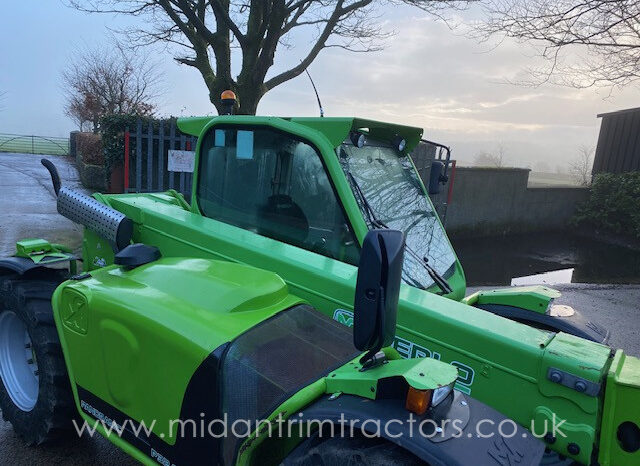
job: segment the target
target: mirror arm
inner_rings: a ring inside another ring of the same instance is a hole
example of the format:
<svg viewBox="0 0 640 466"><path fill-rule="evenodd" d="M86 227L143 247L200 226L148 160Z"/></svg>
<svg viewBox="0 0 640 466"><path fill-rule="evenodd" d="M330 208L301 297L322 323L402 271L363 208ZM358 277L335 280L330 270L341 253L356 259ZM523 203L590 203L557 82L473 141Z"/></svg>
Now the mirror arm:
<svg viewBox="0 0 640 466"><path fill-rule="evenodd" d="M370 349L359 361L362 366L359 372L362 372L379 366L388 362L385 353L381 351L382 346L382 342L378 341L374 348ZM385 313L384 313L386 298L384 286L379 286L379 294L377 314L380 316L380 324L383 329L385 326Z"/></svg>
<svg viewBox="0 0 640 466"><path fill-rule="evenodd" d="M366 355L361 358L360 362L362 366L360 372L366 371L387 363L388 361L384 352L380 351L374 353L373 351L369 351Z"/></svg>

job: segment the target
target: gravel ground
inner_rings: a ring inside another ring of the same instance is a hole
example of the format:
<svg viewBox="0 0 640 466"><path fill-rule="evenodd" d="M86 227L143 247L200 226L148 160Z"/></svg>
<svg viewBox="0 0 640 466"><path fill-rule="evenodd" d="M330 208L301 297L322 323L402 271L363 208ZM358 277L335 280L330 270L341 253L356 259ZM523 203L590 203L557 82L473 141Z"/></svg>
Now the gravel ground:
<svg viewBox="0 0 640 466"><path fill-rule="evenodd" d="M11 255L14 251L14 244L17 238L32 237L43 237L55 242L68 244L79 250L81 243L81 228L56 213L55 200L48 173L40 164L40 156L0 153L0 184L6 193L0 201L0 255ZM640 286L606 285L562 285L557 287L564 295L556 302L573 306L591 319L609 328L612 332L611 346L624 348L631 355L640 356ZM45 465L102 465L107 464L130 465L138 464L107 441L99 437L70 440L59 445L34 448L25 447L13 432L9 423L0 420L0 466ZM79 182L76 170L70 160L64 157L50 157L59 168L64 185L77 187ZM474 287L469 293L479 289Z"/></svg>
<svg viewBox="0 0 640 466"><path fill-rule="evenodd" d="M51 241L72 246L77 252L81 249L82 229L57 213L54 192L48 172L40 163L42 156L25 154L0 153L0 183L5 193L0 201L0 258L15 253L15 241L20 238L44 238ZM17 438L8 422L0 419L0 466L9 465L15 466L30 465L74 465L83 466L112 464L123 465L138 464L102 437L81 439L77 438L67 441L55 446L47 446L36 448L28 448ZM49 159L57 166L63 185L82 190L76 169L70 158L50 155Z"/></svg>

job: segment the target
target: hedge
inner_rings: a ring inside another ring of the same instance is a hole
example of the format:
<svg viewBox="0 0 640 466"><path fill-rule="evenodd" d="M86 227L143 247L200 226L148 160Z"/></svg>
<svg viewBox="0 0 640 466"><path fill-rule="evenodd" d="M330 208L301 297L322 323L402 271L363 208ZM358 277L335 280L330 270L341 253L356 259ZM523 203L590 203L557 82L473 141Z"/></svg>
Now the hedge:
<svg viewBox="0 0 640 466"><path fill-rule="evenodd" d="M579 206L572 220L573 225L585 225L633 238L640 239L640 172L630 172L621 174L599 174L595 176L591 188L590 198L583 205Z"/></svg>

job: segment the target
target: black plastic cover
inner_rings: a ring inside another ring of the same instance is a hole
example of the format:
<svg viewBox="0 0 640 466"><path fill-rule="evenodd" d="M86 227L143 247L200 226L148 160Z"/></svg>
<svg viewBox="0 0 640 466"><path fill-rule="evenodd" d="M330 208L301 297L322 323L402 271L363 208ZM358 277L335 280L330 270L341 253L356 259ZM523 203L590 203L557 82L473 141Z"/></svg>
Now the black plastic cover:
<svg viewBox="0 0 640 466"><path fill-rule="evenodd" d="M123 266L126 268L134 268L157 260L161 258L161 254L158 248L153 246L137 243L126 247L116 254L114 258L114 263L118 265Z"/></svg>

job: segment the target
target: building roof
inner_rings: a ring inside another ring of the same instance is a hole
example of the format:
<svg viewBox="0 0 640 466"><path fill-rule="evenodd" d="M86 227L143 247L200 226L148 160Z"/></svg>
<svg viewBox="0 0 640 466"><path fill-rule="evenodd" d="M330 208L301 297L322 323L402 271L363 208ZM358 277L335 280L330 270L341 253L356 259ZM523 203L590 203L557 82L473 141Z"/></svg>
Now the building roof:
<svg viewBox="0 0 640 466"><path fill-rule="evenodd" d="M611 116L625 114L627 113L640 112L640 107L635 107L637 108L632 108L614 111L612 112L608 112L602 113L597 115L598 118Z"/></svg>
<svg viewBox="0 0 640 466"><path fill-rule="evenodd" d="M600 132L595 155L592 173L621 173L640 170L640 107L601 114L597 116L602 118Z"/></svg>

